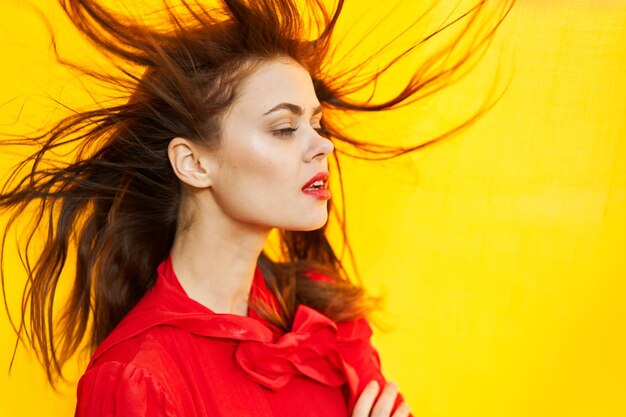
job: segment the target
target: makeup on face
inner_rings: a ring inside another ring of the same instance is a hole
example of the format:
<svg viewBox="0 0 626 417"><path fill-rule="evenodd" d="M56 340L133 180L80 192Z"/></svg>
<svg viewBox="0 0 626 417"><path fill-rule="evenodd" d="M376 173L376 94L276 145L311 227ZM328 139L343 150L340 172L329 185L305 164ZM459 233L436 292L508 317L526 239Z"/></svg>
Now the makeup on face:
<svg viewBox="0 0 626 417"><path fill-rule="evenodd" d="M222 122L222 140L220 144L219 160L212 175L211 197L219 208L215 210L223 213L225 220L270 228L279 228L287 230L313 230L323 226L328 219L327 202L332 196L328 186L328 164L327 157L334 149L333 143L321 134L322 107L316 96L311 77L305 69L295 62L267 61L241 87L238 98Z"/></svg>
<svg viewBox="0 0 626 417"><path fill-rule="evenodd" d="M328 188L328 172L318 172L302 187L302 191L306 194L310 195L318 199L323 200L327 200L331 198L331 194Z"/></svg>

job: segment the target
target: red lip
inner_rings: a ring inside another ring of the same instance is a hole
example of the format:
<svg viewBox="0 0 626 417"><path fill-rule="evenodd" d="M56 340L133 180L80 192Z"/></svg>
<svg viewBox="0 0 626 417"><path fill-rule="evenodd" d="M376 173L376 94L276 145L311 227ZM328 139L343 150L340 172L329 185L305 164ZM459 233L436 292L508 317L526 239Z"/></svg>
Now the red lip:
<svg viewBox="0 0 626 417"><path fill-rule="evenodd" d="M328 188L328 172L318 172L302 187L302 191L306 194L310 195L319 200L329 200L331 197L331 193ZM314 182L322 180L324 182L320 188L306 188L311 186Z"/></svg>
<svg viewBox="0 0 626 417"><path fill-rule="evenodd" d="M325 181L324 182L324 184L322 188L326 188L327 184L328 176L328 172L317 172L302 188L303 190L308 187L315 182L319 180Z"/></svg>

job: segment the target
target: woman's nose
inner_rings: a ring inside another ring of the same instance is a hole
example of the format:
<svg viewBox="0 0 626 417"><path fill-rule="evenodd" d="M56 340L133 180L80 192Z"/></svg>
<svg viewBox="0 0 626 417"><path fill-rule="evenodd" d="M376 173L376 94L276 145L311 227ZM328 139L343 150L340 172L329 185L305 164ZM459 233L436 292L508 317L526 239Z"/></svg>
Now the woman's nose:
<svg viewBox="0 0 626 417"><path fill-rule="evenodd" d="M319 134L316 130L312 130L311 143L308 154L309 154L310 160L319 156L324 157L333 152L334 148L333 142L329 139Z"/></svg>
<svg viewBox="0 0 626 417"><path fill-rule="evenodd" d="M320 152L324 154L325 155L327 155L333 152L334 148L334 146L333 142L329 139L318 134L322 142L322 144L320 147Z"/></svg>

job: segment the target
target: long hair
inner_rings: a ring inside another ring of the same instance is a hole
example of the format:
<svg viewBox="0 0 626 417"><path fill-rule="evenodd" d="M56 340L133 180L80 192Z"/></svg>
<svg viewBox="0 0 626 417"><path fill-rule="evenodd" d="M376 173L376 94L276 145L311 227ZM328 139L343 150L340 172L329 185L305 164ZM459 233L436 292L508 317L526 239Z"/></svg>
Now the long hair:
<svg viewBox="0 0 626 417"><path fill-rule="evenodd" d="M295 0L222 0L213 8L182 0L176 8L164 0L162 22L150 24L109 9L94 0L58 0L71 21L116 67L108 74L56 57L59 61L109 87L115 98L87 111L78 111L37 135L2 141L6 144L34 146L36 150L14 168L0 195L0 208L10 213L3 237L0 259L2 266L8 232L25 213L30 217L30 228L19 252L28 277L22 299L22 316L18 327L11 321L20 341L24 331L29 345L35 350L53 387L58 376L63 378L62 367L84 343L92 352L155 283L157 266L168 254L176 232L182 187L167 158L169 140L180 136L207 146L219 146L220 120L236 98L238 86L264 61L288 55L309 70L318 99L326 111L321 130L337 145L332 161L340 179L340 155L379 160L408 153L445 138L477 119L481 112L439 137L408 147L388 146L351 137L338 121L340 114L392 110L414 102L444 87L469 59L483 49L510 8L495 5L498 18L489 30L476 38L462 55L450 61L451 52L491 3L480 0L457 19L408 47L369 76L360 73L366 62L352 68L333 71L334 35L344 2L339 0L331 13L321 0L307 0L305 8L297 8ZM279 301L279 311L273 312L261 305L252 305L264 317L284 330L289 329L297 305L306 303L340 322L362 316L377 305L356 281L350 278L328 239L325 226L315 231L280 231L281 256L272 258L264 251L258 260L269 286ZM376 86L377 79L401 60L416 53L436 35L460 24L461 30L416 69L401 92L383 102L354 99L355 94ZM57 284L68 267L72 272L72 289L58 318L54 313ZM339 222L344 247L350 249L346 238L344 203L340 209L329 201L329 211ZM307 279L309 271L320 271L332 281ZM67 148L71 159L60 160L56 155ZM343 198L341 180L335 194ZM33 242L42 242L40 250L33 250ZM372 58L386 49L384 45Z"/></svg>

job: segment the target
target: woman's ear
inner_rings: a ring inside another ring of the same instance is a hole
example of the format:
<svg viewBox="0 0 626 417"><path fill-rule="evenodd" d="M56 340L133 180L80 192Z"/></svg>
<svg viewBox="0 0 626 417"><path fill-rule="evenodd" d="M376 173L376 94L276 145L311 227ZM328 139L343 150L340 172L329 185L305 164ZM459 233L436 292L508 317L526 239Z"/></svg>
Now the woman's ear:
<svg viewBox="0 0 626 417"><path fill-rule="evenodd" d="M198 188L206 188L211 186L211 179L210 160L208 151L189 140L184 138L176 137L169 142L168 149L168 156L174 172L180 180L189 185Z"/></svg>

